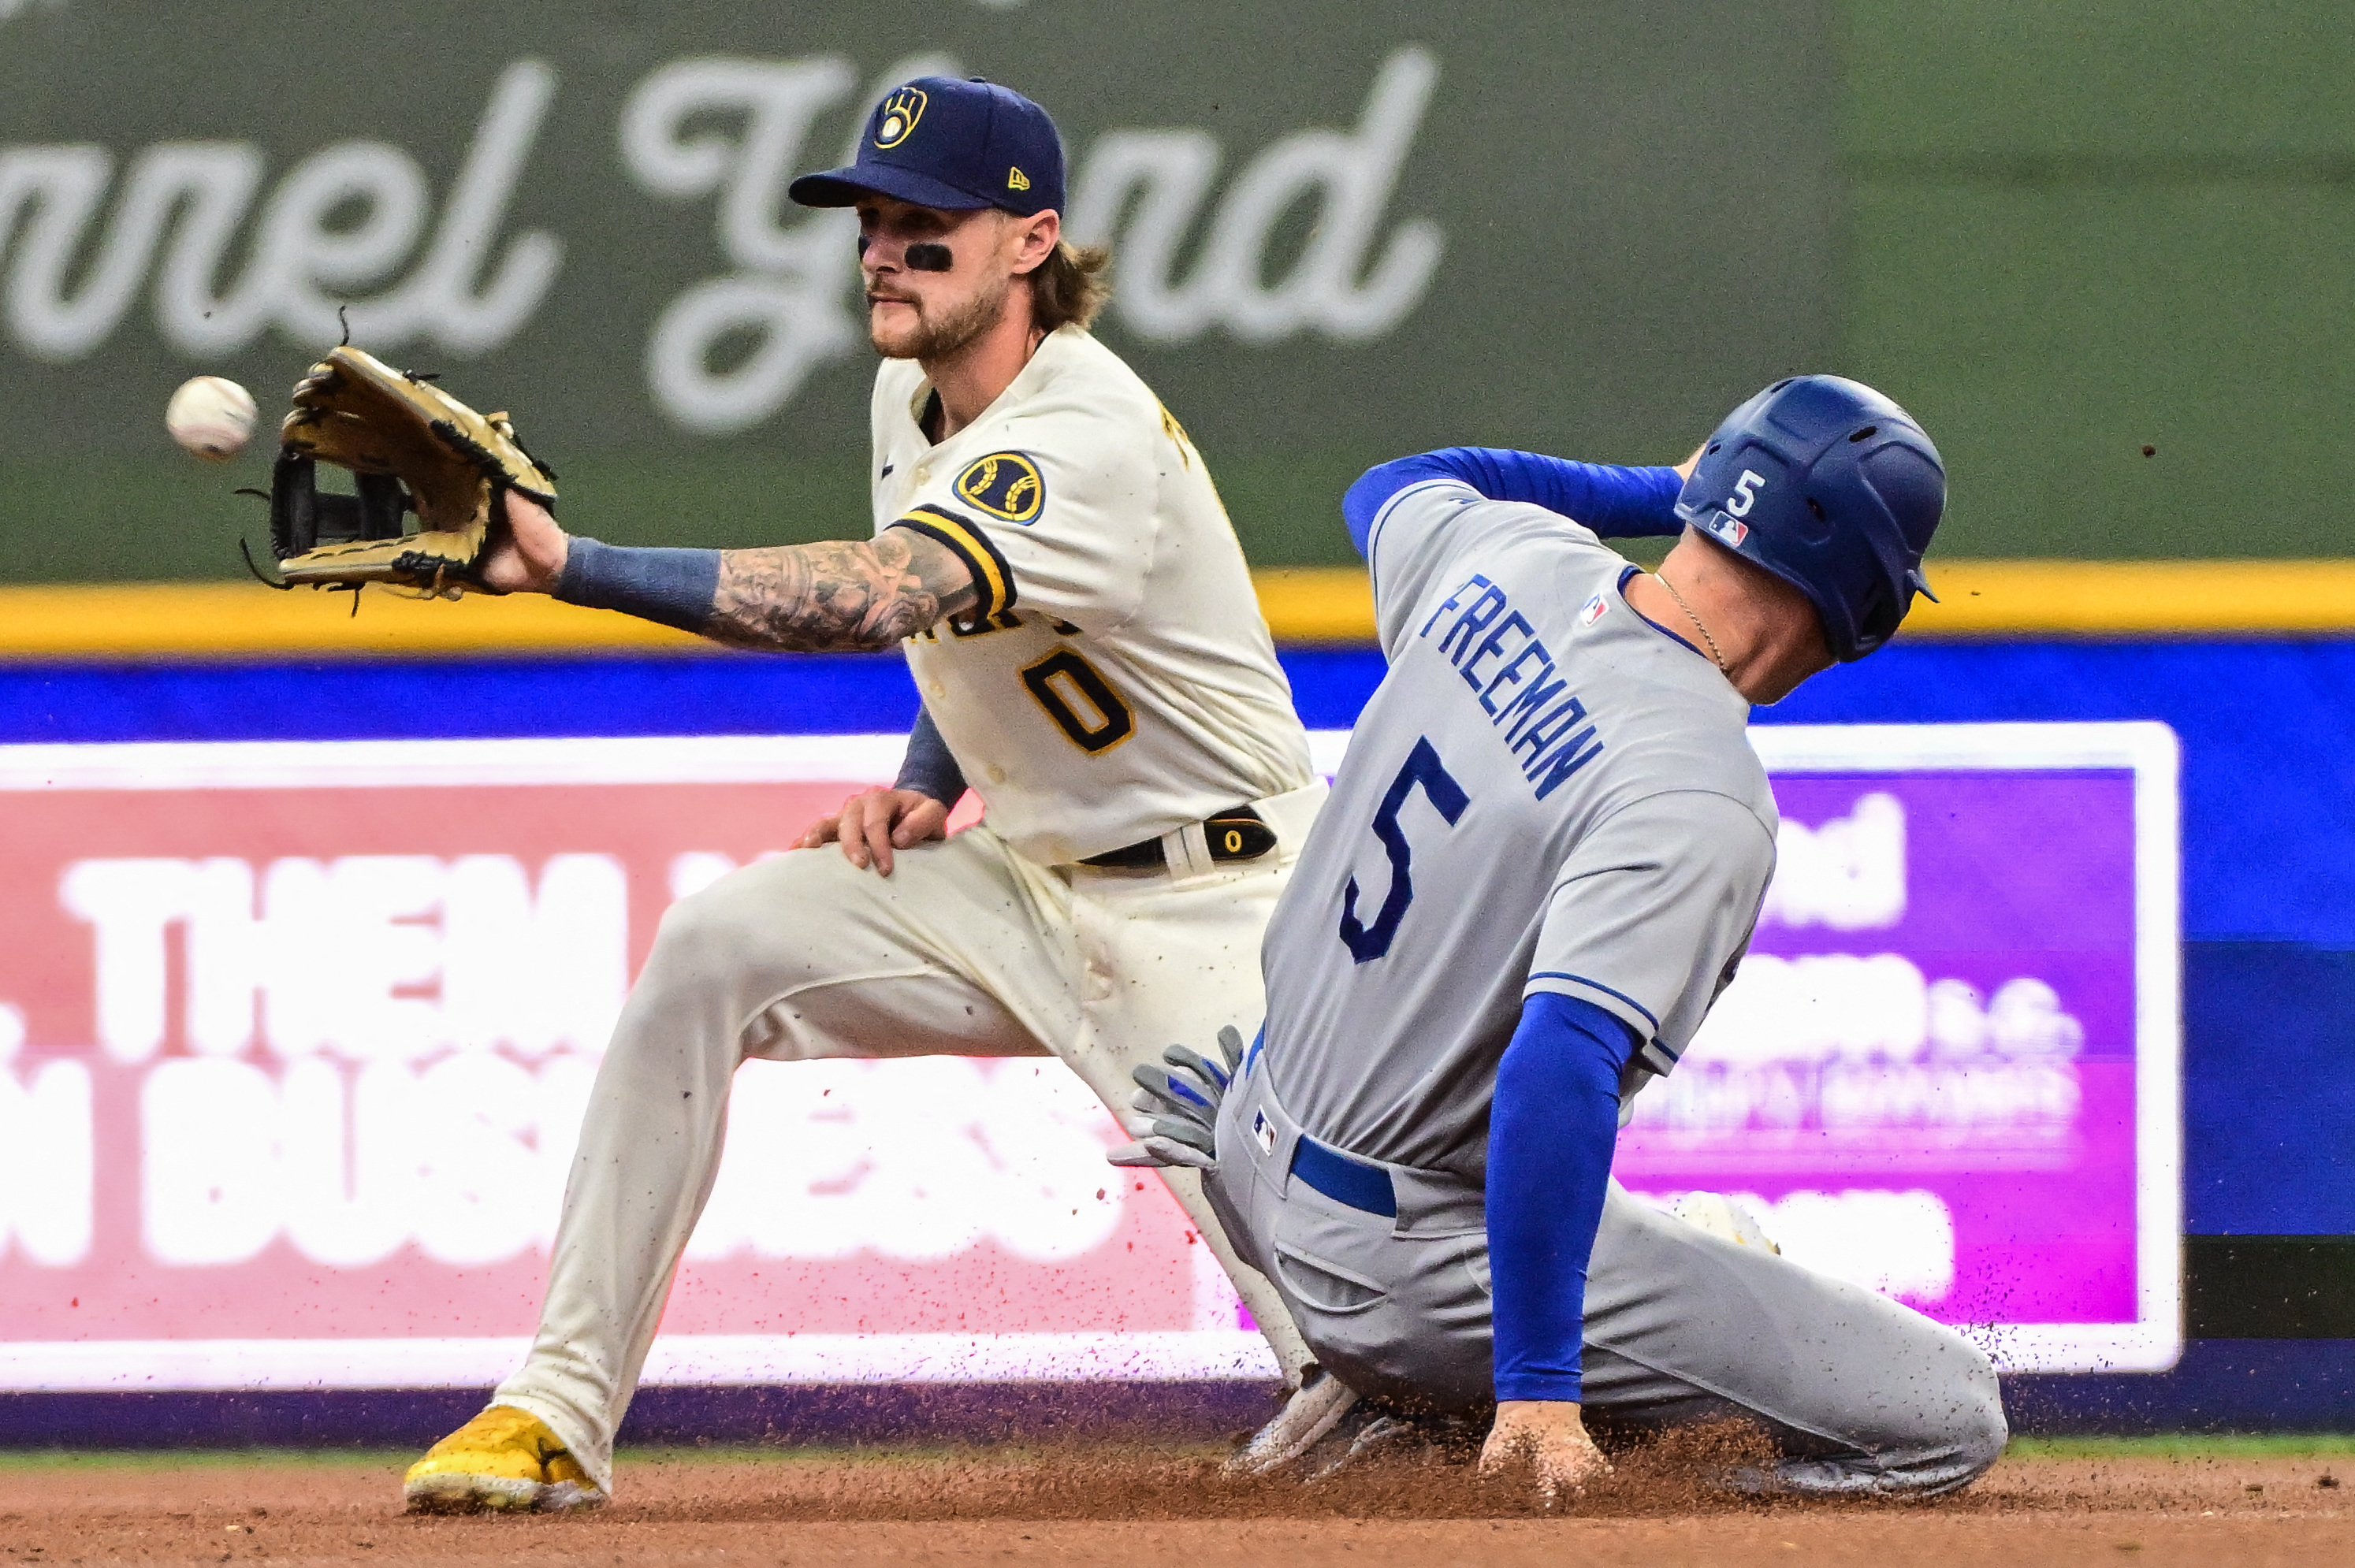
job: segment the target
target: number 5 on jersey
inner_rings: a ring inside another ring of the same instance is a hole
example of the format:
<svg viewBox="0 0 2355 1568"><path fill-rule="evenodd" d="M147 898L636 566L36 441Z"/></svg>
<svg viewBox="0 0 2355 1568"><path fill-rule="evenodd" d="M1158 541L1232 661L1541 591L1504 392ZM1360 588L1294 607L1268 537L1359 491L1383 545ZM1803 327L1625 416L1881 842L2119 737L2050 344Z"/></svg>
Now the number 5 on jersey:
<svg viewBox="0 0 2355 1568"><path fill-rule="evenodd" d="M1338 935L1359 964L1384 957L1413 897L1411 872L1412 849L1398 818L1413 788L1420 785L1433 806L1452 828L1469 804L1465 792L1446 770L1437 752L1426 737L1418 737L1415 747L1388 789L1370 825L1387 853L1391 869L1391 886L1370 927L1360 922L1357 913L1359 886L1353 875L1346 885Z"/></svg>

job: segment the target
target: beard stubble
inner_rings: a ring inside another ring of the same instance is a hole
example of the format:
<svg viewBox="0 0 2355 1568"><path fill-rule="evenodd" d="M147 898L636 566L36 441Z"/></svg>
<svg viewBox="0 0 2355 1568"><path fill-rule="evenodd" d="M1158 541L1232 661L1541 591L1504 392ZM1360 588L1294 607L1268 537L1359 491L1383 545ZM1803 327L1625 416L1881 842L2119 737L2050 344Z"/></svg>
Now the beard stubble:
<svg viewBox="0 0 2355 1568"><path fill-rule="evenodd" d="M936 362L954 355L997 325L1003 318L1014 280L1009 276L975 295L954 310L934 317L922 305L909 301L918 313L917 327L904 338L888 344L876 329L870 307L870 342L883 356Z"/></svg>

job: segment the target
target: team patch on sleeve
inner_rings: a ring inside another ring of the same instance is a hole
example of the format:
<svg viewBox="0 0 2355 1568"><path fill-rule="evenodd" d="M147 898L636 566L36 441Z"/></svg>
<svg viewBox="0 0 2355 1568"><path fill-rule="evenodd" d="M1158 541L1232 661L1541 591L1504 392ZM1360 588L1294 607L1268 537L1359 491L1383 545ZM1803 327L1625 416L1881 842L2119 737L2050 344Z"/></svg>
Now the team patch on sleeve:
<svg viewBox="0 0 2355 1568"><path fill-rule="evenodd" d="M971 616L976 622L1011 609L1018 595L1013 570L982 526L941 506L921 505L896 520L891 525L911 529L946 546L966 565L981 598Z"/></svg>
<svg viewBox="0 0 2355 1568"><path fill-rule="evenodd" d="M1021 453L1007 451L989 454L968 465L958 476L954 487L957 495L991 516L1008 522L1028 525L1039 516L1044 502L1044 481L1036 465Z"/></svg>

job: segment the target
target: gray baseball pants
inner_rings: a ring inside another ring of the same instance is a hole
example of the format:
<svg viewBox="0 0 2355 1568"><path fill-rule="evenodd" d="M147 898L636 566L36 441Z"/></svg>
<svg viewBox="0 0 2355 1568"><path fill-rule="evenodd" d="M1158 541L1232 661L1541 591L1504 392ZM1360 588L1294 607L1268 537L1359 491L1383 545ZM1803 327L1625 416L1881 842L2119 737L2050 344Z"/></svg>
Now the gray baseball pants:
<svg viewBox="0 0 2355 1568"><path fill-rule="evenodd" d="M1820 1495L1934 1495L1966 1485L1993 1464L2008 1440L1996 1375L1987 1356L1954 1330L1859 1286L1809 1271L1766 1250L1728 1243L1637 1201L1612 1182L1589 1270L1582 1363L1585 1410L1614 1425L1657 1431L1739 1419L1764 1432L1776 1457L1767 1465L1736 1468L1724 1478L1738 1489ZM1359 1393L1442 1412L1476 1410L1492 1402L1493 1320L1483 1192L1457 1177L1385 1164L1397 1199L1395 1220L1336 1201L1291 1173L1300 1129L1273 1097L1264 1058L1224 1097L1218 1130L1220 1167L1205 1187L1240 1255L1274 1283L1317 1360Z"/></svg>

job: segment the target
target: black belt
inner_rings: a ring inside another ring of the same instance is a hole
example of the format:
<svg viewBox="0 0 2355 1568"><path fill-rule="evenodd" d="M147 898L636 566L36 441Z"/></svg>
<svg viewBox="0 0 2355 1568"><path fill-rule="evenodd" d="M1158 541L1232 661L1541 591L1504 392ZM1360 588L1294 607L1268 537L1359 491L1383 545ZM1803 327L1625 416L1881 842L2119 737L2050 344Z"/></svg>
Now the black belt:
<svg viewBox="0 0 2355 1568"><path fill-rule="evenodd" d="M1277 833L1247 804L1217 813L1201 821L1210 858L1215 862L1241 862L1257 859L1277 847ZM1159 836L1083 859L1078 863L1099 868L1124 870L1164 870L1167 863Z"/></svg>

